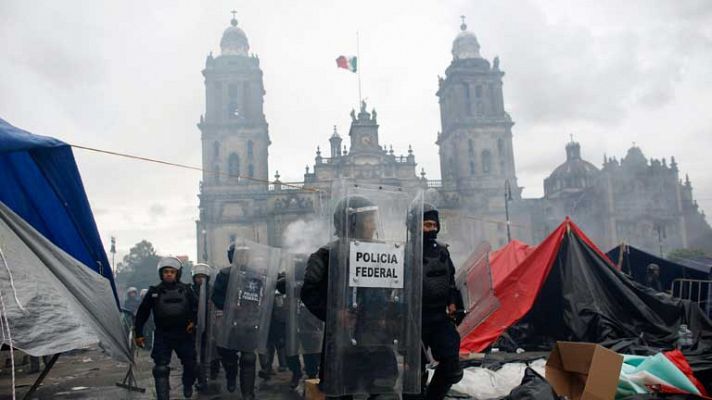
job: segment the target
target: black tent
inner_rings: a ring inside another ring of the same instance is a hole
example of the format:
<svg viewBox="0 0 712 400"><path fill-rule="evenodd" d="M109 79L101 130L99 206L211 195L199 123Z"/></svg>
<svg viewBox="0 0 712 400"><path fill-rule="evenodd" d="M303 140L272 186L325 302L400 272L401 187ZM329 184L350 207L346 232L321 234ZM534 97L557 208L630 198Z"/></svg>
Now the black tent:
<svg viewBox="0 0 712 400"><path fill-rule="evenodd" d="M636 282L620 271L602 251L597 248L573 222L567 220L563 229L540 245L553 241L555 250L549 264L536 267L550 269L546 274L530 309L521 321L526 328L527 334L515 339L524 349L533 349L531 345L550 345L553 340L563 340L599 343L618 352L628 354L652 354L674 348L677 344L681 324L687 324L694 336L694 345L683 350L697 377L710 389L712 385L712 323L697 305L688 301L675 299L664 293L659 293ZM516 327L509 332L516 336Z"/></svg>
<svg viewBox="0 0 712 400"><path fill-rule="evenodd" d="M630 245L624 244L610 250L607 254L612 261L620 266L621 270L631 275L636 282L645 284L648 264L657 264L660 268L660 280L663 290L671 290L673 281L677 279L694 279L703 280L710 279L710 270L702 265L698 266L686 265L681 264L664 259L636 248Z"/></svg>

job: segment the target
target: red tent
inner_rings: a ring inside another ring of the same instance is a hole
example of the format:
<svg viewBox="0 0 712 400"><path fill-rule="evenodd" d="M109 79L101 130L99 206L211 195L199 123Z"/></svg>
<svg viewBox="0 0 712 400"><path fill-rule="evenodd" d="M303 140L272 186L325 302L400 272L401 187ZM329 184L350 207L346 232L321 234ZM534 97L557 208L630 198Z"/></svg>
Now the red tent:
<svg viewBox="0 0 712 400"><path fill-rule="evenodd" d="M499 338L501 334L524 317L532 307L544 283L559 252L565 234L571 231L605 260L613 267L604 253L599 250L571 220L567 219L536 247L517 241L513 241L506 246L492 253L490 259L495 296L500 300L500 307L473 331L461 340L461 352L478 352L483 350Z"/></svg>

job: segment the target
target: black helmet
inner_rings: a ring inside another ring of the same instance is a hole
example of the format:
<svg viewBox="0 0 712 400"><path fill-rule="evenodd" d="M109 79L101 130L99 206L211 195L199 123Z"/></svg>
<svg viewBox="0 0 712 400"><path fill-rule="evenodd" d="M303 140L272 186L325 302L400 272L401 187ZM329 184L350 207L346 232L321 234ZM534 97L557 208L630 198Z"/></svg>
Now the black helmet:
<svg viewBox="0 0 712 400"><path fill-rule="evenodd" d="M235 242L231 242L228 247L227 250L227 257L230 265L231 264L232 264L233 259L235 250Z"/></svg>
<svg viewBox="0 0 712 400"><path fill-rule="evenodd" d="M420 210L419 204L412 204L409 211L408 218L408 227L411 233L422 231L423 227L422 222L427 220L436 221L438 225L436 233L439 233L440 229L439 213L436 207L430 203L424 202L422 204L422 220L418 214Z"/></svg>
<svg viewBox="0 0 712 400"><path fill-rule="evenodd" d="M244 244L237 245L235 244L237 243L233 242L228 246L227 253L227 257L230 264L231 266L233 263L234 256L237 248L238 253L239 252L247 252L250 248Z"/></svg>
<svg viewBox="0 0 712 400"><path fill-rule="evenodd" d="M378 211L378 207L373 202L362 196L347 196L339 201L335 209L333 217L334 219L334 225L337 236L342 237L352 234L358 222L358 217L367 213L372 213Z"/></svg>

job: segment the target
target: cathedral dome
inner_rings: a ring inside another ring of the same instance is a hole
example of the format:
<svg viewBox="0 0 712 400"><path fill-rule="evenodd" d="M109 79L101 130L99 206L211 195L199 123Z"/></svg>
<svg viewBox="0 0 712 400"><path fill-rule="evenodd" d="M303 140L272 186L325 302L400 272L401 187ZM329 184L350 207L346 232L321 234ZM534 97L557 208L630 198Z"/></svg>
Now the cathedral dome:
<svg viewBox="0 0 712 400"><path fill-rule="evenodd" d="M237 26L237 21L234 16L231 22L231 26L224 30L220 43L221 51L221 55L239 55L248 56L249 46L247 37L244 31Z"/></svg>
<svg viewBox="0 0 712 400"><path fill-rule="evenodd" d="M460 27L461 31L454 40L452 50L453 60L472 59L477 59L482 58L479 52L480 46L475 34L467 30L467 26L464 22L464 16L463 21Z"/></svg>
<svg viewBox="0 0 712 400"><path fill-rule="evenodd" d="M628 151L624 159L622 160L621 164L625 166L636 167L646 167L648 162L642 151L639 147L634 144Z"/></svg>
<svg viewBox="0 0 712 400"><path fill-rule="evenodd" d="M545 195L549 197L555 196L563 192L578 192L589 187L593 186L595 179L600 172L599 169L589 162L582 159L580 153L580 144L575 142L571 142L566 145L567 161L555 169L549 177L545 179L544 183Z"/></svg>

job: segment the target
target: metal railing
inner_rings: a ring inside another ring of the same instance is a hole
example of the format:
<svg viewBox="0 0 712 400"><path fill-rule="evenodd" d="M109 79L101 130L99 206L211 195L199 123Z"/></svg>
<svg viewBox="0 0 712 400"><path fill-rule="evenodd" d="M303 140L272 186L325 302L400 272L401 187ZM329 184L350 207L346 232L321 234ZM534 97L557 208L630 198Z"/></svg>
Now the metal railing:
<svg viewBox="0 0 712 400"><path fill-rule="evenodd" d="M689 300L698 304L703 311L709 316L711 315L712 307L712 280L682 279L675 279L672 283L672 296L682 300Z"/></svg>

